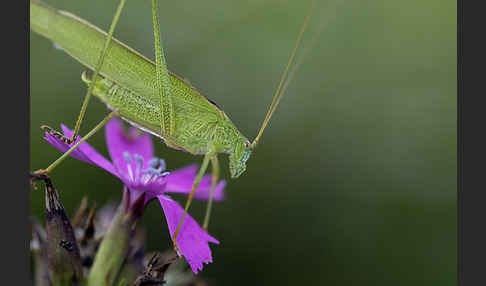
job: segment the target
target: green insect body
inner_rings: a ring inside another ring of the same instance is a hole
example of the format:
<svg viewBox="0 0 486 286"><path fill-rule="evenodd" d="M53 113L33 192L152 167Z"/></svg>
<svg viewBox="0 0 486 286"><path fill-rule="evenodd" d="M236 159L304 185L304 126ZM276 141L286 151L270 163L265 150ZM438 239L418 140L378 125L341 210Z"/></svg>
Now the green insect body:
<svg viewBox="0 0 486 286"><path fill-rule="evenodd" d="M96 79L93 94L103 101L108 107L119 111L120 117L132 124L163 139L169 147L189 152L193 154L222 153L229 153L229 161L230 173L233 178L240 176L246 169L246 162L251 154L252 146L246 137L242 135L224 112L215 104L173 73L169 73L174 110L175 128L171 135L163 131L160 125L163 115L159 104L160 100L156 91L156 68L154 63L128 46L113 38L108 49L103 66L98 73L104 77ZM89 68L94 69L107 35L104 31L68 12L58 11L35 2L31 2L31 29L35 31L49 39L71 56ZM91 80L84 74L83 79L87 84L91 84Z"/></svg>
<svg viewBox="0 0 486 286"><path fill-rule="evenodd" d="M230 168L232 176L237 177L245 171L245 163L251 152L250 142L238 130L222 110L199 93L182 80L174 76L171 80L172 93L184 95L173 97L175 117L175 131L173 136L163 132L160 127L161 114L158 103L153 101L150 97L138 94L105 78L96 79L93 93L111 109L117 109L121 117L133 125L162 139L170 147L188 152L195 155L204 155L210 151L229 154L230 162ZM92 83L84 72L82 78L88 85Z"/></svg>

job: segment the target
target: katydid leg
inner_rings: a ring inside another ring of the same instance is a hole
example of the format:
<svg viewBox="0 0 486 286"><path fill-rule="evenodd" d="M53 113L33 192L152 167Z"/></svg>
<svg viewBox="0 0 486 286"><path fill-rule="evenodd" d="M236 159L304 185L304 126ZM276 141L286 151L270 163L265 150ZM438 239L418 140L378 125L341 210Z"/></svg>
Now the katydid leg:
<svg viewBox="0 0 486 286"><path fill-rule="evenodd" d="M215 155L211 158L212 172L212 180L211 184L209 197L206 209L206 212L203 224L203 228L206 232L207 231L211 213L213 198L214 190L218 181L219 177L219 164L218 160L217 155Z"/></svg>
<svg viewBox="0 0 486 286"><path fill-rule="evenodd" d="M120 0L120 2L114 17L111 24L103 49L97 64L95 67L94 73L92 78L94 83L96 79L103 64L108 48L110 42L121 13L125 4L126 0ZM66 142L70 143L74 142L79 133L80 128L89 102L93 91L94 84L90 84L83 102L80 113L76 122L74 132L71 138Z"/></svg>
<svg viewBox="0 0 486 286"><path fill-rule="evenodd" d="M179 223L175 232L174 231L173 240L174 246L177 252L179 253L176 239L179 233L184 219L191 204L195 191L197 188L208 166L210 160L215 154L211 152L207 152L204 157L203 162L195 179L192 185L191 190L185 205L184 212Z"/></svg>
<svg viewBox="0 0 486 286"><path fill-rule="evenodd" d="M119 115L117 110L116 110L114 111L113 111L107 116L90 131L80 140L75 144L61 156L48 167L48 168L36 171L35 174L42 174L44 175L49 173L63 161L68 157L70 153L74 151L79 145L88 139L103 127L111 119L115 116ZM52 134L57 137L58 137L57 134Z"/></svg>

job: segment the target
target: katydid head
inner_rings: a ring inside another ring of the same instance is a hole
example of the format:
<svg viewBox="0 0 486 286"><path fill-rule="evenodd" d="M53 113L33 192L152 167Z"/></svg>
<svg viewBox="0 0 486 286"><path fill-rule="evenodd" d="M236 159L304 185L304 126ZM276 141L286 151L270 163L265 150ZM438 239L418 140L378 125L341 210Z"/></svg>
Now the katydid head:
<svg viewBox="0 0 486 286"><path fill-rule="evenodd" d="M249 158L251 154L253 146L246 138L241 138L234 146L230 154L229 159L229 166L232 179L233 178L238 178L246 169L246 162Z"/></svg>

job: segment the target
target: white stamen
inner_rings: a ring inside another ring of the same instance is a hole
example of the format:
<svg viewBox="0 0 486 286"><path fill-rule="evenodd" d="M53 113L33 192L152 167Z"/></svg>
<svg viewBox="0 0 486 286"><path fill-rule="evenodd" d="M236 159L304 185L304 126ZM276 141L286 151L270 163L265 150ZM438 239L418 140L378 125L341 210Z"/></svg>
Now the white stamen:
<svg viewBox="0 0 486 286"><path fill-rule="evenodd" d="M129 178L132 182L134 182L134 178L132 169L130 164L127 164L127 167Z"/></svg>
<svg viewBox="0 0 486 286"><path fill-rule="evenodd" d="M162 172L163 171L165 171L166 167L166 163L164 159L159 159L159 166L158 170Z"/></svg>
<svg viewBox="0 0 486 286"><path fill-rule="evenodd" d="M124 153L123 151L123 156L124 158L128 165L129 164L131 163L131 158L130 153L129 153L125 151Z"/></svg>
<svg viewBox="0 0 486 286"><path fill-rule="evenodd" d="M141 180L144 185L148 184L151 179L151 176L149 175L144 175Z"/></svg>
<svg viewBox="0 0 486 286"><path fill-rule="evenodd" d="M155 158L150 159L148 163L149 166L153 168L156 168L159 162L159 159L157 157L153 157Z"/></svg>
<svg viewBox="0 0 486 286"><path fill-rule="evenodd" d="M140 175L140 172L143 166L143 157L138 154L134 154L134 158L136 166L135 173L135 180L138 180Z"/></svg>

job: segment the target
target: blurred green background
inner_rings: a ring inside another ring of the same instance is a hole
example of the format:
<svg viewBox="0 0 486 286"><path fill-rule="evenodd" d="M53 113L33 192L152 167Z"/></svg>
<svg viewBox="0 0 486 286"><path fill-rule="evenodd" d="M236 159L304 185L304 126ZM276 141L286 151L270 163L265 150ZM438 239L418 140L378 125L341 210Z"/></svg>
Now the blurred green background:
<svg viewBox="0 0 486 286"><path fill-rule="evenodd" d="M201 275L218 285L456 285L456 1L334 1L318 1L304 44L304 48L323 21L327 23L297 74L256 151L249 161L246 173L237 180L229 180L226 155L222 159L223 175L228 181L226 202L215 204L210 231L222 244L212 247L215 262L205 267ZM252 139L257 132L311 1L272 0L264 1L187 0L183 1L160 1L162 37L170 70L183 77L221 106L243 133ZM45 167L61 154L43 141L39 125L46 124L57 128L61 122L74 126L86 89L79 76L85 68L37 34L30 34L31 129L31 170ZM120 199L122 186L115 178L97 168L70 158L52 176L67 210L71 214L85 194L98 205ZM150 1L128 1L114 36L153 59L153 36ZM118 1L77 1L45 0L48 5L73 12L107 31ZM145 213L141 224L148 230L148 250L165 250L171 243L160 206L152 202ZM175 169L203 159L170 149L158 141L155 153L167 160L169 169ZM88 107L88 114L82 130L83 135L105 116L107 108L95 98ZM31 214L43 219L43 192L36 191L31 194ZM107 156L103 132L89 141ZM197 201L191 209L191 214L202 221L205 204ZM175 196L181 203L186 198Z"/></svg>

